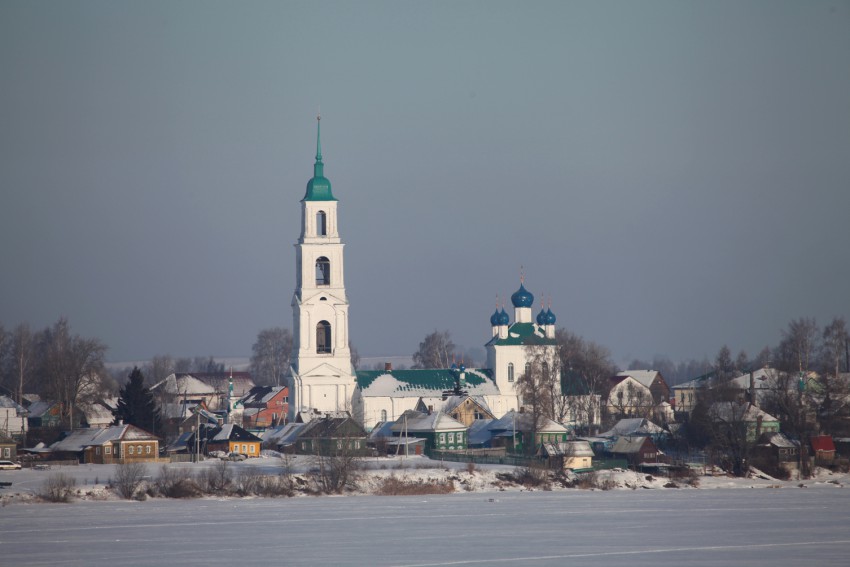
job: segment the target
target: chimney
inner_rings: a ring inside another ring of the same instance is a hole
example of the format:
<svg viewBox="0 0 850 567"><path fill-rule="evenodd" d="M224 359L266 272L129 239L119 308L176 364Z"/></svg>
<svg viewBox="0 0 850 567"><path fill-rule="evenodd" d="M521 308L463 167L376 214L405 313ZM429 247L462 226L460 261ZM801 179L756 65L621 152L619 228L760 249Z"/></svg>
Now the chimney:
<svg viewBox="0 0 850 567"><path fill-rule="evenodd" d="M392 370L392 363L390 362L385 362L385 369L384 367L385 372L391 372Z"/></svg>

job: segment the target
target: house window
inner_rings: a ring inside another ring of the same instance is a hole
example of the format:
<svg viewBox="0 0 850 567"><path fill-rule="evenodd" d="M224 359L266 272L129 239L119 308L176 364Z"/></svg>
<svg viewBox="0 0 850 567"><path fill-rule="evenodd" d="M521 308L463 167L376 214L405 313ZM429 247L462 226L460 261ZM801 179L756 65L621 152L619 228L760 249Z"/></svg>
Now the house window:
<svg viewBox="0 0 850 567"><path fill-rule="evenodd" d="M315 268L316 266L316 285L321 286L325 286L330 285L330 263L327 257L321 257L316 260Z"/></svg>
<svg viewBox="0 0 850 567"><path fill-rule="evenodd" d="M145 449L146 449L146 454L150 454L151 452L151 446L149 445L147 445Z"/></svg>
<svg viewBox="0 0 850 567"><path fill-rule="evenodd" d="M137 447L137 453L140 455L142 455L142 447L143 446L139 445Z"/></svg>
<svg viewBox="0 0 850 567"><path fill-rule="evenodd" d="M284 403L288 403L288 396L285 396L282 401Z"/></svg>
<svg viewBox="0 0 850 567"><path fill-rule="evenodd" d="M458 432L457 435L457 441L459 444L463 442L463 432Z"/></svg>
<svg viewBox="0 0 850 567"><path fill-rule="evenodd" d="M514 364L509 362L508 367L508 382L514 382Z"/></svg>
<svg viewBox="0 0 850 567"><path fill-rule="evenodd" d="M440 433L439 436L439 443L440 445L444 445L446 440L445 437L445 433Z"/></svg>
<svg viewBox="0 0 850 567"><path fill-rule="evenodd" d="M129 455L134 455L134 448L131 444L129 447Z"/></svg>
<svg viewBox="0 0 850 567"><path fill-rule="evenodd" d="M11 458L11 452L9 447L4 447L3 454L4 458Z"/></svg>
<svg viewBox="0 0 850 567"><path fill-rule="evenodd" d="M316 327L316 352L319 354L331 354L331 327L329 323L323 320L318 323Z"/></svg>
<svg viewBox="0 0 850 567"><path fill-rule="evenodd" d="M101 451L101 449L98 445L98 447L95 447L95 453L96 455L100 455Z"/></svg>
<svg viewBox="0 0 850 567"><path fill-rule="evenodd" d="M327 236L327 219L325 211L318 211L316 215L316 225L317 235L322 236Z"/></svg>
<svg viewBox="0 0 850 567"><path fill-rule="evenodd" d="M245 454L247 453L247 446L246 444L242 444L242 453Z"/></svg>
<svg viewBox="0 0 850 567"><path fill-rule="evenodd" d="M454 443L454 434L453 432L449 432L448 435L448 441L450 444Z"/></svg>
<svg viewBox="0 0 850 567"><path fill-rule="evenodd" d="M387 420L387 411L385 410L381 410L381 420L382 422L386 422Z"/></svg>
<svg viewBox="0 0 850 567"><path fill-rule="evenodd" d="M252 454L255 453L255 446L256 445L252 444L248 446L249 452L250 453Z"/></svg>
<svg viewBox="0 0 850 567"><path fill-rule="evenodd" d="M105 453L106 455L110 455L111 453L111 446L107 445L105 448Z"/></svg>

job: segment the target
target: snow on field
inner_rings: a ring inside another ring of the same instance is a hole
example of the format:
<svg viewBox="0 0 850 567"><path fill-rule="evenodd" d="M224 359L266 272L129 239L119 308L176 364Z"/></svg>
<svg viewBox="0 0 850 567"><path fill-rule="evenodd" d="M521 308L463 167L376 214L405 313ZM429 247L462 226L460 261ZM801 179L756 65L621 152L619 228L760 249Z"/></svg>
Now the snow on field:
<svg viewBox="0 0 850 567"><path fill-rule="evenodd" d="M258 565L408 566L443 565L565 565L625 567L680 565L780 566L791 565L846 566L850 550L850 492L832 485L818 490L641 490L467 493L421 497L354 496L342 498L222 499L123 501L82 501L71 504L11 505L0 509L0 547L3 566L91 566L113 561L123 566Z"/></svg>

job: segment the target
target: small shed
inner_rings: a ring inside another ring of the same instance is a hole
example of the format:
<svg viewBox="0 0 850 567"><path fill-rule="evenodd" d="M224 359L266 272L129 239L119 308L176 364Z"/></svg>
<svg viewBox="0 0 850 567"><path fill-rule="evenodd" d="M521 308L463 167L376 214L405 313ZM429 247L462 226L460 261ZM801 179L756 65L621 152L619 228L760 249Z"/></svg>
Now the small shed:
<svg viewBox="0 0 850 567"><path fill-rule="evenodd" d="M594 454L589 442L585 441L567 441L569 442L551 443L543 443L537 455L548 459L551 468L556 468L569 469L575 471L583 471L592 469L593 466L592 461Z"/></svg>
<svg viewBox="0 0 850 567"><path fill-rule="evenodd" d="M811 445L816 464L828 466L833 464L835 460L836 448L831 436L825 435L820 436L814 436L810 438Z"/></svg>
<svg viewBox="0 0 850 567"><path fill-rule="evenodd" d="M659 460L659 451L650 437L620 437L612 447L611 452L613 456L626 459L631 466L639 466L645 464L656 464Z"/></svg>

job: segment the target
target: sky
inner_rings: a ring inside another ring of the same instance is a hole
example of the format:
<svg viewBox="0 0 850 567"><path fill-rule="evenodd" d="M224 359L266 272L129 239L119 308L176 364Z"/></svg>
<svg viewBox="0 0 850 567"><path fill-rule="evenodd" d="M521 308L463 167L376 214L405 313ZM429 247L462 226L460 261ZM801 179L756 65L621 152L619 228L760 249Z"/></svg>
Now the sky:
<svg viewBox="0 0 850 567"><path fill-rule="evenodd" d="M300 207L315 155L316 115L321 108L323 158L340 210L352 342L363 356L410 355L428 332L446 329L464 347L480 347L490 338L489 315L518 288L521 269L529 292L550 301L559 325L608 347L617 362L663 354L675 359L713 357L722 345L754 355L795 318L848 316L850 265L850 1L441 2L35 2L6 0L0 4L0 267L0 323L8 329L23 321L41 329L65 315L76 333L105 341L110 361L139 360L166 353L176 356L248 356L259 329L290 325Z"/></svg>

